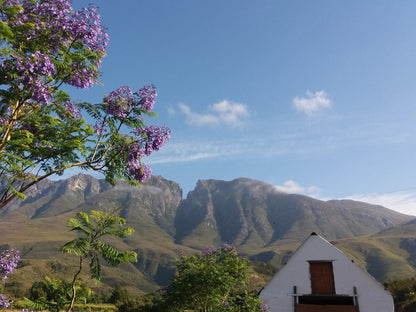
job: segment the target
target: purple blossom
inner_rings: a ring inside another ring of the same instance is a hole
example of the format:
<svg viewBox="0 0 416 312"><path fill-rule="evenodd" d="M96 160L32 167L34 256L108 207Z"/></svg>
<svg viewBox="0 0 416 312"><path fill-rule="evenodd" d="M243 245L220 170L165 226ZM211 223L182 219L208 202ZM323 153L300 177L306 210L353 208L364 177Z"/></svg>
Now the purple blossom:
<svg viewBox="0 0 416 312"><path fill-rule="evenodd" d="M229 301L228 300L224 300L221 302L221 306L222 305L225 307L229 307Z"/></svg>
<svg viewBox="0 0 416 312"><path fill-rule="evenodd" d="M121 154L127 155L127 164L126 168L131 176L138 181L142 182L151 176L151 171L149 167L141 163L141 158L145 156L149 156L152 152L160 149L167 141L170 135L169 129L165 126L160 127L154 126L147 126L143 129L136 129L135 132L137 139L131 137L127 137L128 143L120 149ZM97 123L95 129L98 135L100 135L99 131L103 131L102 130Z"/></svg>
<svg viewBox="0 0 416 312"><path fill-rule="evenodd" d="M228 242L223 242L221 246L221 249L225 251L230 250L228 251L235 252L236 252L236 248L233 246L227 243Z"/></svg>
<svg viewBox="0 0 416 312"><path fill-rule="evenodd" d="M17 72L19 76L18 80L21 84L25 85L32 94L32 99L44 103L49 103L51 99L51 87L49 86L48 77L54 74L56 70L54 65L51 61L49 56L38 51L25 58L16 55L12 55L10 60L3 62L2 67L8 70Z"/></svg>
<svg viewBox="0 0 416 312"><path fill-rule="evenodd" d="M213 246L208 246L206 247L205 247L202 253L202 255L206 256L215 255L219 254L219 250Z"/></svg>
<svg viewBox="0 0 416 312"><path fill-rule="evenodd" d="M116 117L125 118L130 110L134 108L138 108L148 112L152 111L155 101L157 94L155 90L155 86L149 85L150 86L145 86L138 91L133 93L131 89L125 86L111 92L108 96L104 97L103 101L107 106L107 113Z"/></svg>
<svg viewBox="0 0 416 312"><path fill-rule="evenodd" d="M156 90L154 85L148 85L150 86L145 86L139 90L140 91L136 93L140 100L139 102L142 108L147 111L152 111L153 109L154 104L156 100L155 99L157 95Z"/></svg>
<svg viewBox="0 0 416 312"><path fill-rule="evenodd" d="M37 78L32 78L30 77L27 83L27 86L29 90L32 94L32 99L38 102L47 104L50 103L52 95L51 93L51 89L48 85L44 84L41 78L35 77Z"/></svg>
<svg viewBox="0 0 416 312"><path fill-rule="evenodd" d="M136 162L127 162L127 169L129 173L133 178L141 183L150 177L152 173L152 171L148 166L144 164L140 164Z"/></svg>
<svg viewBox="0 0 416 312"><path fill-rule="evenodd" d="M94 126L94 129L98 136L103 135L101 134L107 130L104 128L104 124L97 121Z"/></svg>
<svg viewBox="0 0 416 312"><path fill-rule="evenodd" d="M32 54L30 58L33 63L32 62L34 68L37 73L50 76L51 75L55 72L55 67L53 63L51 61L49 56L42 53L38 51L33 54Z"/></svg>
<svg viewBox="0 0 416 312"><path fill-rule="evenodd" d="M61 61L60 51L71 52L81 52L86 49L95 53L92 57L90 54L87 61L81 58L72 65L72 71L66 74L65 82L78 88L88 88L98 82L98 72L97 68L101 66L101 61L105 54L109 38L105 27L101 25L101 19L96 7L91 5L76 12L73 12L70 0L47 0L27 1L9 0L4 2L5 6L19 5L22 9L15 15L6 10L0 12L2 21L11 26L20 25L30 23L36 26L27 29L20 40L34 43L38 50L21 52L20 47L16 46L14 50L19 51L19 55L12 54L8 57L3 56L0 66L8 72L17 72L19 84L28 89L33 100L43 103L50 103L52 96L52 85L58 72L49 55L55 56L55 61ZM42 45L38 46L40 41Z"/></svg>
<svg viewBox="0 0 416 312"><path fill-rule="evenodd" d="M139 128L135 130L137 136L142 138L142 143L144 150L144 155L149 156L153 151L157 151L164 146L170 137L170 130L165 126L158 126L150 125L152 126L147 126L143 129Z"/></svg>
<svg viewBox="0 0 416 312"><path fill-rule="evenodd" d="M266 312L269 312L270 310L269 306L265 303L263 303L262 305L261 303L260 309L261 309Z"/></svg>
<svg viewBox="0 0 416 312"><path fill-rule="evenodd" d="M9 6L20 5L20 1L18 0L5 0L3 1L5 6Z"/></svg>
<svg viewBox="0 0 416 312"><path fill-rule="evenodd" d="M72 20L71 29L72 34L74 38L80 38L83 43L91 50L95 52L100 52L103 54L105 54L107 43L108 45L109 37L105 28L101 24L100 20L101 18L97 11L97 7L91 5L87 8L83 8L79 11L75 13Z"/></svg>
<svg viewBox="0 0 416 312"><path fill-rule="evenodd" d="M0 294L0 308L6 308L10 306L10 303L6 296L2 294Z"/></svg>
<svg viewBox="0 0 416 312"><path fill-rule="evenodd" d="M127 154L126 168L131 177L140 182L142 182L151 176L152 170L146 165L141 162L141 158L144 154L143 150L140 144L136 141L135 141L125 146L120 150L121 154ZM132 139L131 136L127 138Z"/></svg>
<svg viewBox="0 0 416 312"><path fill-rule="evenodd" d="M82 117L80 110L69 101L67 101L64 103L65 109L66 107L67 112L77 119L83 118Z"/></svg>
<svg viewBox="0 0 416 312"><path fill-rule="evenodd" d="M97 77L97 73L92 69L76 63L72 64L72 65L74 69L70 76L66 81L69 84L78 88L84 89L92 87L94 84L98 82Z"/></svg>
<svg viewBox="0 0 416 312"><path fill-rule="evenodd" d="M107 96L105 96L103 101L107 106L107 113L116 117L125 118L130 109L133 105L134 99L132 91L129 87L122 87L112 92Z"/></svg>
<svg viewBox="0 0 416 312"><path fill-rule="evenodd" d="M0 125L7 126L9 124L9 120L7 118L1 117L0 118Z"/></svg>
<svg viewBox="0 0 416 312"><path fill-rule="evenodd" d="M1 253L0 258L0 279L2 280L6 280L8 275L13 272L13 271L17 266L17 264L20 258L19 253L17 250L5 250Z"/></svg>
<svg viewBox="0 0 416 312"><path fill-rule="evenodd" d="M9 274L13 272L13 271L17 266L18 262L20 258L19 253L17 250L4 250L0 255L0 280L6 280ZM9 300L2 294L0 294L0 308L7 308L10 304Z"/></svg>

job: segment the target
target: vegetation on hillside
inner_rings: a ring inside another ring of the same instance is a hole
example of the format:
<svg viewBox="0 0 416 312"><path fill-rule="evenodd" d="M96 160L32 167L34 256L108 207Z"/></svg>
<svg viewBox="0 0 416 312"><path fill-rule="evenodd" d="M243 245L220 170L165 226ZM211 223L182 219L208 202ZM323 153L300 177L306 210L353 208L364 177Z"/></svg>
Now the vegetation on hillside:
<svg viewBox="0 0 416 312"><path fill-rule="evenodd" d="M249 261L238 255L234 247L225 243L220 248L207 247L202 254L194 255L189 257L183 256L177 260L177 274L172 284L160 291L141 297L131 297L125 289L118 284L109 296L96 297L93 291L84 284L76 280L77 273L72 282L62 279L52 279L46 276L43 281L35 282L26 292L26 298L15 303L14 308L45 310L56 312L64 309L68 311L88 308L94 310L91 306L92 303L97 304L96 308L105 303L115 305L120 312L146 311L160 312L165 311L240 311L261 312L268 311L268 307L260 301L257 292L261 286L253 282L250 277L254 276ZM255 268L264 273L272 273L271 269L264 264L256 264ZM82 228L94 227L85 219L87 215L77 216L84 223ZM68 222L72 227L77 229L80 224L75 226L75 218ZM115 231L107 228L100 233ZM104 259L107 259L110 255L103 253ZM84 256L85 251L82 247L81 252ZM92 274L96 274L94 265ZM108 219L101 224L108 224ZM86 231L90 234L94 231ZM67 244L72 246L74 242ZM104 219L98 217L99 221Z"/></svg>
<svg viewBox="0 0 416 312"><path fill-rule="evenodd" d="M384 284L386 286L393 296L395 305L395 312L412 312L416 311L416 277L411 277L413 278L408 278L390 281Z"/></svg>

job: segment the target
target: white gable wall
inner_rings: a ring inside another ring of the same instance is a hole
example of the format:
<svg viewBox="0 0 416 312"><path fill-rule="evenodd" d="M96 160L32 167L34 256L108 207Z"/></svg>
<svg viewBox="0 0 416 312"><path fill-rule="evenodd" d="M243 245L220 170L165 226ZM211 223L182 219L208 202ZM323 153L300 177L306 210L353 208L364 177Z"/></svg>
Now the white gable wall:
<svg viewBox="0 0 416 312"><path fill-rule="evenodd" d="M388 291L363 269L354 263L344 254L320 236L316 235L311 235L297 250L286 265L282 267L266 285L261 292L261 298L263 302L268 304L272 312L290 312L294 311L293 286L297 286L297 294L312 294L309 267L309 261L332 261L333 267L335 286L337 295L353 295L353 287L355 286L357 290L360 312L390 312L394 311L393 299Z"/></svg>

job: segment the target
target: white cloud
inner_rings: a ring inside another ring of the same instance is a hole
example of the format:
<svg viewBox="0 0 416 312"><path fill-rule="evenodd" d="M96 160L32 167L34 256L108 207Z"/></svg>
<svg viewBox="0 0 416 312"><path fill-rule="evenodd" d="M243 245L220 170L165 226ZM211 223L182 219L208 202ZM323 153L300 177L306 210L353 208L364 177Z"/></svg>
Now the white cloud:
<svg viewBox="0 0 416 312"><path fill-rule="evenodd" d="M295 181L291 180L286 180L283 185L276 185L275 188L277 191L287 193L291 193L302 194L310 196L317 196L320 192L319 188L318 188L314 186L304 187L296 183Z"/></svg>
<svg viewBox="0 0 416 312"><path fill-rule="evenodd" d="M416 216L416 192L404 191L395 192L384 194L373 193L369 194L357 194L346 197L350 199L383 206L390 209L406 214Z"/></svg>
<svg viewBox="0 0 416 312"><path fill-rule="evenodd" d="M155 164L178 163L196 161L206 159L218 158L225 159L225 158L243 154L247 152L247 145L243 142L213 141L200 142L192 141L193 142L179 143L169 143L156 153L152 154L145 162L151 165Z"/></svg>
<svg viewBox="0 0 416 312"><path fill-rule="evenodd" d="M308 90L306 93L306 97L296 97L292 100L293 104L298 111L305 113L309 115L317 112L321 110L329 107L332 105L332 101L329 98L327 93L323 90L313 93Z"/></svg>
<svg viewBox="0 0 416 312"><path fill-rule="evenodd" d="M202 114L196 113L192 111L190 107L182 103L179 103L178 106L180 110L186 117L187 122L192 125L203 126L215 126L223 124L230 126L239 126L243 124L244 119L248 117L249 113L246 105L225 100L208 106L208 112L210 113Z"/></svg>

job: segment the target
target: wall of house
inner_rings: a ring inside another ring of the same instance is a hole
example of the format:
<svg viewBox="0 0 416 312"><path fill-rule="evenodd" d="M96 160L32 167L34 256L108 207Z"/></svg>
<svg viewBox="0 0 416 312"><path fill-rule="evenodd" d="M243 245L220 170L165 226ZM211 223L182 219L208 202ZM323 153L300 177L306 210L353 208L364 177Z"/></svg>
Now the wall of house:
<svg viewBox="0 0 416 312"><path fill-rule="evenodd" d="M357 290L360 312L394 312L394 306L392 296L375 279L353 262L344 254L321 237L317 235L311 235L298 249L290 259L288 263L279 270L273 278L269 281L261 292L261 297L262 301L268 304L272 312L290 312L294 311L294 304L293 287L296 286L298 294L312 294L309 267L309 261L315 261L330 260L333 264L334 277L336 294L341 295L354 295L353 288L355 286Z"/></svg>

